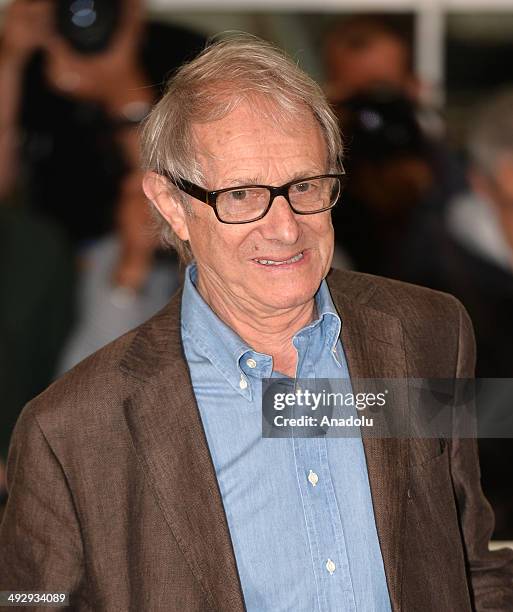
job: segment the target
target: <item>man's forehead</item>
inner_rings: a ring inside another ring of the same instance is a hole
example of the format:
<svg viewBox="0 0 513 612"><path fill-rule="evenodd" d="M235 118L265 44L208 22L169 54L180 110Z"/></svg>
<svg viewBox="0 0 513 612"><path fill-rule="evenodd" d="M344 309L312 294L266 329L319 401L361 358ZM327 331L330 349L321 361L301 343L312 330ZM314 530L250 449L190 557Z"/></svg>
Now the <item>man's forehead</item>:
<svg viewBox="0 0 513 612"><path fill-rule="evenodd" d="M253 107L246 103L241 103L227 115L218 120L193 124L192 129L196 152L198 158L214 160L224 151L230 148L241 150L242 154L247 150L260 146L279 151L281 143L287 139L293 138L307 140L313 147L320 139L323 143L322 148L327 147L319 124L309 109L305 109L279 114L270 114L265 107Z"/></svg>

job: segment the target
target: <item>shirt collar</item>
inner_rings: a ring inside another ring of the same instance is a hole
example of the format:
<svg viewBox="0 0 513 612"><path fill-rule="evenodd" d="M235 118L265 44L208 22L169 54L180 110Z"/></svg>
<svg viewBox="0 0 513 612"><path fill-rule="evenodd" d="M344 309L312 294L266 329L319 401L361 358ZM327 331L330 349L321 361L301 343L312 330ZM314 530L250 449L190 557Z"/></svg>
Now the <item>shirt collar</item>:
<svg viewBox="0 0 513 612"><path fill-rule="evenodd" d="M237 392L250 401L253 397L252 382L260 384L260 379L272 377L272 358L268 355L256 352L250 347L228 326L221 320L204 300L196 288L197 276L197 265L193 263L186 267L181 310L181 320L182 332L194 345L199 354L207 358ZM320 326L322 341L330 351L338 365L340 365L335 352L341 328L341 320L335 308L326 282L323 280L316 294L317 319L301 330L293 337L294 345L299 336L307 336Z"/></svg>
<svg viewBox="0 0 513 612"><path fill-rule="evenodd" d="M331 296L327 283L323 280L315 296L317 313L317 318L311 323L300 331L294 336L294 340L303 335L307 335L311 334L313 330L320 326L322 341L332 353L335 349L339 338L342 322L333 302Z"/></svg>
<svg viewBox="0 0 513 612"><path fill-rule="evenodd" d="M186 268L181 310L181 318L182 334L186 335L188 340L192 342L197 352L203 357L207 358L237 392L247 399L251 401L252 397L252 390L247 377L240 366L242 357L252 350L234 331L221 320L204 300L196 288L197 276L197 265L193 263ZM272 371L271 357L261 355L269 360L268 377Z"/></svg>

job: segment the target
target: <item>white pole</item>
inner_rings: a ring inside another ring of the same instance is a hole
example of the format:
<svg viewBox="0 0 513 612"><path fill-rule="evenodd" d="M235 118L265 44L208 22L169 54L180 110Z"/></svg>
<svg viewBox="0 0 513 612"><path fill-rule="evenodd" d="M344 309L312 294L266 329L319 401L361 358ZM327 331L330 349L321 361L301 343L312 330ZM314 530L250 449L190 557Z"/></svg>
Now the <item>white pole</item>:
<svg viewBox="0 0 513 612"><path fill-rule="evenodd" d="M445 99L444 83L445 51L445 16L442 0L420 0L417 6L415 46L415 61L417 73L424 87L421 96L426 103L442 107Z"/></svg>

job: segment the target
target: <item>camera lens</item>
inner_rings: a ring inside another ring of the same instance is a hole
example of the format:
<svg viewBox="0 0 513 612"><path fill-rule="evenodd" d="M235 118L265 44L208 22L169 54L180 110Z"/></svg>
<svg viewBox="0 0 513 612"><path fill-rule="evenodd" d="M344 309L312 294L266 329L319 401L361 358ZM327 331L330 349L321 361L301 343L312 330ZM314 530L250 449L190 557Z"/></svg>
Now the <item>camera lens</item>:
<svg viewBox="0 0 513 612"><path fill-rule="evenodd" d="M122 7L122 0L57 0L56 5L56 20L58 33L76 50L82 53L97 53L107 49L118 26Z"/></svg>

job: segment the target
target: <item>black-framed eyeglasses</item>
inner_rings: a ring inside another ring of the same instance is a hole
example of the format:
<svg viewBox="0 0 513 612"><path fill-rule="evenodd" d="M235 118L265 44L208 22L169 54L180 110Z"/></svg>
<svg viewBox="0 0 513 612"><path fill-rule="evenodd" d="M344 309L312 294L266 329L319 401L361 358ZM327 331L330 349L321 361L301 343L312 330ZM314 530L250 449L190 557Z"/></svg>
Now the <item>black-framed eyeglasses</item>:
<svg viewBox="0 0 513 612"><path fill-rule="evenodd" d="M285 197L293 212L299 215L307 215L320 213L329 210L335 206L339 198L345 182L345 171L339 173L325 174L293 180L281 186L257 185L245 185L209 191L185 179L173 179L168 176L168 180L182 191L213 208L217 218L220 222L228 224L240 224L253 222L262 219L269 211L275 198L279 196Z"/></svg>

